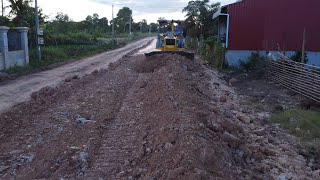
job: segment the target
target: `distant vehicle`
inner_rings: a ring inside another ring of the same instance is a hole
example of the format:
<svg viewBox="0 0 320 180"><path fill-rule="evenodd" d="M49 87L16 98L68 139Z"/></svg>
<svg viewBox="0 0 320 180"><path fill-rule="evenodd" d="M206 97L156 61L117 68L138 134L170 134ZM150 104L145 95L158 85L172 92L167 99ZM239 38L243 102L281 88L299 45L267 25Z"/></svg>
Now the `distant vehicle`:
<svg viewBox="0 0 320 180"><path fill-rule="evenodd" d="M157 39L156 48L154 51L144 54L147 56L151 56L157 54L169 53L178 54L182 55L188 57L186 58L194 59L194 53L190 52L188 52L185 48L185 34L182 27L181 26L182 21L178 20L170 20L172 21L166 20L158 20L158 25L159 23L158 30L158 35Z"/></svg>

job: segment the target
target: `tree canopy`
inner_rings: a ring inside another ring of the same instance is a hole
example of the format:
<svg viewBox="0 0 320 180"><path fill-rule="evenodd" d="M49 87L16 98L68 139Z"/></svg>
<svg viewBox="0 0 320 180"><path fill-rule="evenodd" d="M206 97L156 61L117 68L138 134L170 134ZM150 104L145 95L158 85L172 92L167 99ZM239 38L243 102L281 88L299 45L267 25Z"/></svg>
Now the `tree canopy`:
<svg viewBox="0 0 320 180"><path fill-rule="evenodd" d="M187 31L188 35L191 36L200 38L202 35L204 39L205 39L213 35L214 35L215 30L218 30L214 27L214 23L212 19L213 14L220 8L220 3L215 3L209 4L209 0L198 0L194 1L189 1L188 5L181 11L188 13L186 15L186 19L183 24L185 31Z"/></svg>
<svg viewBox="0 0 320 180"><path fill-rule="evenodd" d="M131 15L132 17L132 11L131 9L127 7L122 7L124 8L120 9L115 20L117 27L118 32L126 32L129 26L130 20L132 21Z"/></svg>

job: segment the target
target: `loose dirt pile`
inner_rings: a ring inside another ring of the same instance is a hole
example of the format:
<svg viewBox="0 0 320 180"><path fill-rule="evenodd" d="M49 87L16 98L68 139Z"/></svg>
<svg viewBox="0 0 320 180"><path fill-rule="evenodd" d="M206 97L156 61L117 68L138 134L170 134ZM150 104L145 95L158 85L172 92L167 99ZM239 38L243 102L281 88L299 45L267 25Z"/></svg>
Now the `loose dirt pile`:
<svg viewBox="0 0 320 180"><path fill-rule="evenodd" d="M252 114L247 108L242 108L237 96L217 75L214 71L207 69L197 61L193 62L178 55L156 55L147 59L143 56L126 57L117 63L111 65L108 70L97 71L80 79L76 76L55 88L45 88L31 96L33 101L16 106L10 111L1 115L0 152L0 178L5 179L73 179L77 178L90 179L273 179L320 179L319 173L308 168L305 160L291 144L296 140L274 127L265 127L259 124L259 120L266 118L264 114ZM279 136L288 137L283 139Z"/></svg>

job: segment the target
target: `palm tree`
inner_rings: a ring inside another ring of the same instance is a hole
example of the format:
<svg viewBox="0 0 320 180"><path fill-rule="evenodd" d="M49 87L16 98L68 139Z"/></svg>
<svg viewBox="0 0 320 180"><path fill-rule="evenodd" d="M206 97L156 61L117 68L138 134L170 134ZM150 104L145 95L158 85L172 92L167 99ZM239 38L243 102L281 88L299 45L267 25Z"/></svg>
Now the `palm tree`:
<svg viewBox="0 0 320 180"><path fill-rule="evenodd" d="M212 35L213 22L212 17L213 13L214 13L219 9L220 5L220 3L214 3L210 5L209 4L210 0L197 0L193 1L189 1L188 5L181 11L188 13L186 14L186 18L187 17L185 22L184 25L187 30L191 34L198 37L198 38L203 35L205 39L211 35Z"/></svg>
<svg viewBox="0 0 320 180"><path fill-rule="evenodd" d="M25 16L26 18L28 13L32 8L30 7L30 3L33 1L31 0L8 0L10 3L9 8L10 6L10 14L17 16L12 20L16 23L15 24L21 25L25 24Z"/></svg>
<svg viewBox="0 0 320 180"><path fill-rule="evenodd" d="M208 5L209 1L210 0L198 0L194 1L189 1L188 5L183 9L183 12L187 12L187 16L192 16L196 17L200 15L204 10L207 10L211 7Z"/></svg>

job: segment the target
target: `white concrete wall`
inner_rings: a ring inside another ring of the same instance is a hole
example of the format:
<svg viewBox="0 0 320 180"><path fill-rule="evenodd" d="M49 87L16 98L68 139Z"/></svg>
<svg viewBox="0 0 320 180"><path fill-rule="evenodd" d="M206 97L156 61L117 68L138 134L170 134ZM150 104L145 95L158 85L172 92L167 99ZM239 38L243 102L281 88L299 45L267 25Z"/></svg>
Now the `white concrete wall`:
<svg viewBox="0 0 320 180"><path fill-rule="evenodd" d="M0 70L3 70L4 68L4 61L2 53L0 53Z"/></svg>
<svg viewBox="0 0 320 180"><path fill-rule="evenodd" d="M225 64L226 62L229 66L238 67L240 66L240 62L243 61L243 62L247 62L252 53L256 53L258 51L242 50L228 50L225 55ZM320 67L320 52L315 52L307 51L308 60L309 60L307 64L318 66ZM295 52L293 51L287 51L286 54L286 56L290 58ZM267 56L266 51L259 51L260 55L263 56Z"/></svg>
<svg viewBox="0 0 320 180"><path fill-rule="evenodd" d="M8 58L9 56L10 62L10 67L17 66L24 66L26 65L25 58L25 54L23 50L18 50L20 51L9 51Z"/></svg>
<svg viewBox="0 0 320 180"><path fill-rule="evenodd" d="M8 69L14 66L24 66L28 64L29 64L29 57L28 42L27 31L28 33L28 28L24 27L18 27L13 29L18 32L19 32L21 46L21 50L15 51L9 51L8 48L8 32L9 28L5 26L0 26L0 53L2 58L0 60L0 70Z"/></svg>

